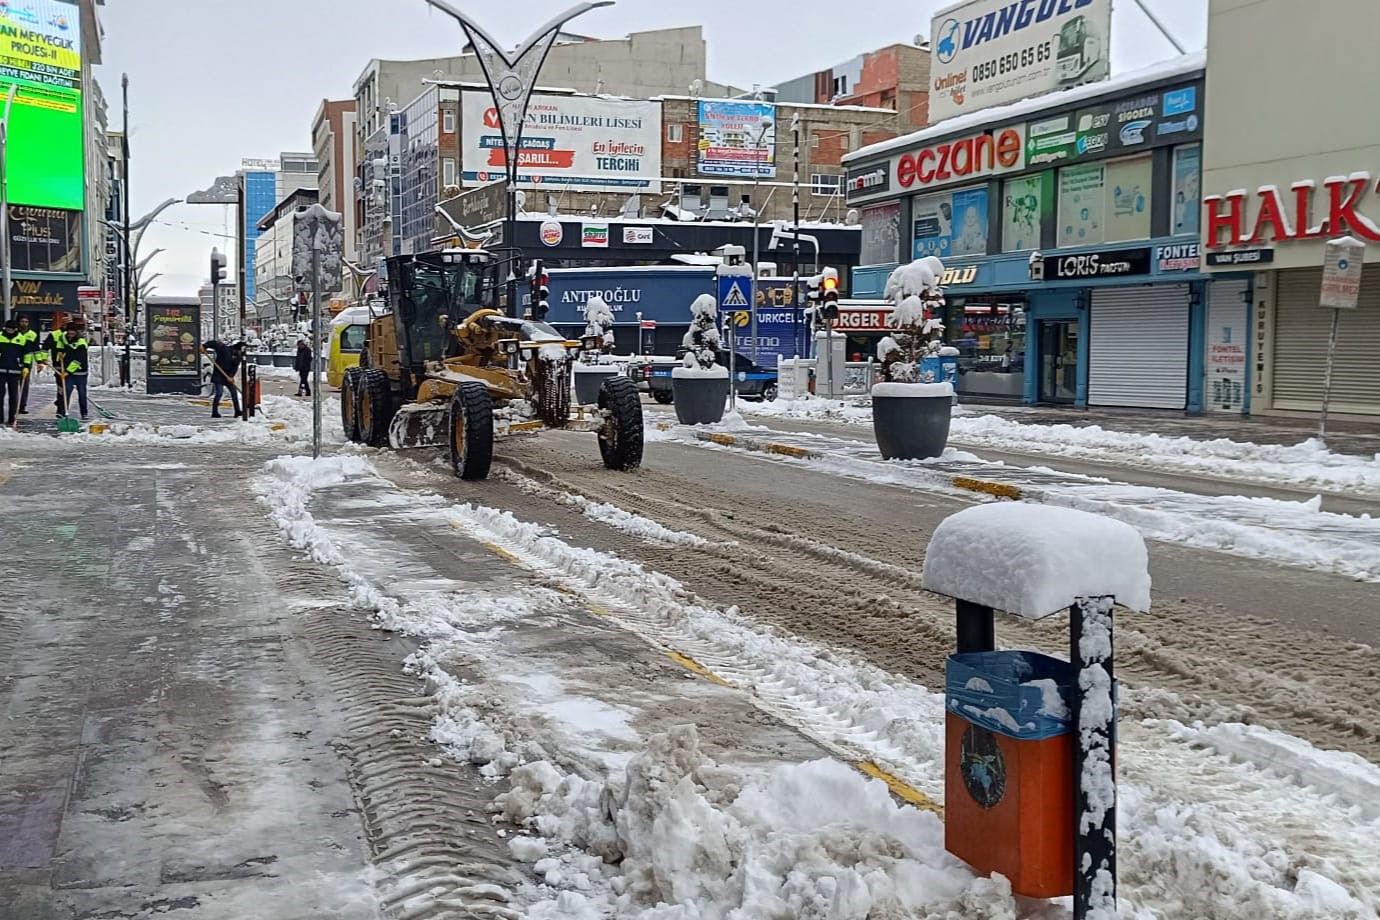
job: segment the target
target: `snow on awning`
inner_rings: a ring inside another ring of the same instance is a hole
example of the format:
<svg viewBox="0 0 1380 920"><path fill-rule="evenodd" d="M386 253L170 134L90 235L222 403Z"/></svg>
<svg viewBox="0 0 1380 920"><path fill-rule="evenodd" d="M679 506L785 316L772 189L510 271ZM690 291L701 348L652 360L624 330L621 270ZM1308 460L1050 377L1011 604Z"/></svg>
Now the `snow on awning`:
<svg viewBox="0 0 1380 920"><path fill-rule="evenodd" d="M1127 523L1087 512L1035 504L1003 502L977 506L948 517L936 529L927 548L922 580L926 590L1036 620L1069 608L1077 597L1114 596L1118 604L1143 613L1150 609L1150 581L1147 549L1141 535Z"/></svg>

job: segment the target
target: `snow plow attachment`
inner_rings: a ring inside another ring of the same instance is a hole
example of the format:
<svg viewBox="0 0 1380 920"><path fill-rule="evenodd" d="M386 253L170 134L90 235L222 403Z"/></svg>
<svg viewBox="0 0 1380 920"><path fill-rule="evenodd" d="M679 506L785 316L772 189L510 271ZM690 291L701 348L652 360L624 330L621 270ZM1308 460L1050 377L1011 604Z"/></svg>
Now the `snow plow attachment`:
<svg viewBox="0 0 1380 920"><path fill-rule="evenodd" d="M418 404L408 404L399 408L390 423L388 437L390 446L399 449L444 446L447 442L450 409L446 403L431 402Z"/></svg>

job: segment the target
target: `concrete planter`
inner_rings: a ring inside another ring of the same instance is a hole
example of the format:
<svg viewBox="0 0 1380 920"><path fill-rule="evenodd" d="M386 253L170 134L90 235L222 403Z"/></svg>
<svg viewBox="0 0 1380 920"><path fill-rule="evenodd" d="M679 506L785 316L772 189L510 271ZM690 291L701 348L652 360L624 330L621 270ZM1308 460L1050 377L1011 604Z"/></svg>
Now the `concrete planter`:
<svg viewBox="0 0 1380 920"><path fill-rule="evenodd" d="M947 384L879 384L874 388L872 399L874 434L882 458L909 460L935 458L943 455L949 434L953 397L952 387Z"/></svg>
<svg viewBox="0 0 1380 920"><path fill-rule="evenodd" d="M295 353L272 353L272 362L273 366L290 368L294 365Z"/></svg>
<svg viewBox="0 0 1380 920"><path fill-rule="evenodd" d="M592 405L598 402L600 391L604 381L612 377L618 376L618 369L612 366L602 365L589 365L575 364L574 369L574 384L576 401L580 405Z"/></svg>
<svg viewBox="0 0 1380 920"><path fill-rule="evenodd" d="M724 368L723 376L706 374L702 371L678 368L673 371L672 388L674 405L678 422L689 425L718 423L723 419L730 388L730 381Z"/></svg>
<svg viewBox="0 0 1380 920"><path fill-rule="evenodd" d="M265 352L251 354L251 357L254 363L259 366L273 366L273 354Z"/></svg>

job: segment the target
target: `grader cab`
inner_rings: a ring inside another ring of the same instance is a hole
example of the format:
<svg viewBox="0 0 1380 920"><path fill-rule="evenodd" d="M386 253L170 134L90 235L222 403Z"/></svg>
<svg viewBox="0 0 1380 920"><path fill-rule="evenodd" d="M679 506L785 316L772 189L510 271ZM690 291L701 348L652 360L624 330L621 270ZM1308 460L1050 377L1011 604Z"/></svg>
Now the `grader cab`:
<svg viewBox="0 0 1380 920"><path fill-rule="evenodd" d="M618 375L603 382L596 405L572 405L572 369L577 355L600 348L598 338L570 341L547 323L509 317L497 309L497 295L509 269L484 251L459 249L390 258L388 262L388 312L371 320L359 366L346 373L341 395L341 414L346 436L353 441L398 449L447 445L455 475L470 481L488 476L496 437L553 428L595 432L606 468L629 471L640 465L643 449L643 423L640 399L634 382Z"/></svg>

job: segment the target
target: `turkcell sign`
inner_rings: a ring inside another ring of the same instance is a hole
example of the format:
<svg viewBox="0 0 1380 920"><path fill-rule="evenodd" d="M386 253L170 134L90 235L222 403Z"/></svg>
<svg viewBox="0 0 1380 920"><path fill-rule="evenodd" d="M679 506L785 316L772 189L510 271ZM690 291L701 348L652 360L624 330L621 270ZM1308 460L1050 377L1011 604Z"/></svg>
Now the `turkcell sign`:
<svg viewBox="0 0 1380 920"><path fill-rule="evenodd" d="M939 12L932 20L930 116L932 122L1085 83L1105 80L1110 72L1108 57L1112 0L968 0Z"/></svg>

